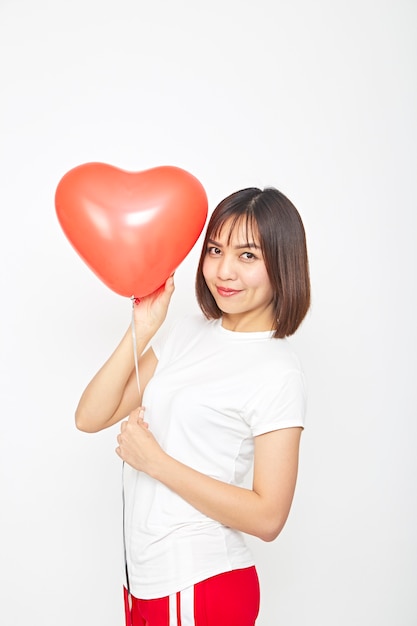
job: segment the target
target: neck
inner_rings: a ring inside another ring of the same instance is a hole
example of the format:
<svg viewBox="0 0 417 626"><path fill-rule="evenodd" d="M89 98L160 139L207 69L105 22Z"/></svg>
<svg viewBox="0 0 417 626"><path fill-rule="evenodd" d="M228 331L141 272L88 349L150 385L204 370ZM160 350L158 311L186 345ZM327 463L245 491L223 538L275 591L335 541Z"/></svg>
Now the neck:
<svg viewBox="0 0 417 626"><path fill-rule="evenodd" d="M258 314L251 316L250 314L238 315L223 313L222 318L222 326L227 330L238 332L259 332L275 330L275 326L270 314L262 316Z"/></svg>

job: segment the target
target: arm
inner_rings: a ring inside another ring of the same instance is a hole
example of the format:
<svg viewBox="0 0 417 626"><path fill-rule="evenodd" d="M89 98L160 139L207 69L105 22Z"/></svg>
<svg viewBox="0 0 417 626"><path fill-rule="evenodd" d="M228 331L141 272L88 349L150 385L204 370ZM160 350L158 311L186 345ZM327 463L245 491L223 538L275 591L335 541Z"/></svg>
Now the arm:
<svg viewBox="0 0 417 626"><path fill-rule="evenodd" d="M204 514L228 526L268 541L275 539L283 528L289 513L295 489L298 465L298 457L301 428L287 428L255 437L254 473L252 489L247 489L224 483L203 474L175 460L163 451L143 421L143 411L138 415L136 411L130 415L128 422L123 422L118 440L119 446L116 451L121 458L139 471L143 471L164 484Z"/></svg>
<svg viewBox="0 0 417 626"><path fill-rule="evenodd" d="M141 404L141 397L137 385L135 369L132 331L130 326L115 351L92 379L81 396L75 415L77 428L86 432L96 432L112 425L128 415L133 409ZM156 357L151 347L142 355L147 345L164 321L174 288L173 277L170 277L159 291L141 300L134 308L135 329L137 348L137 354L141 355L138 362L140 384L142 393L155 370L157 363Z"/></svg>

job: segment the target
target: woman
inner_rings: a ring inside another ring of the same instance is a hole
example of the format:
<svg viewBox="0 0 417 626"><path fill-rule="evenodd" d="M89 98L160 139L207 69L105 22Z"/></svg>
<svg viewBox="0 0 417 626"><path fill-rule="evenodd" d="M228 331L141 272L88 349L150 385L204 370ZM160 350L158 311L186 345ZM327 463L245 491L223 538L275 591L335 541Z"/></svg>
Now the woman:
<svg viewBox="0 0 417 626"><path fill-rule="evenodd" d="M163 332L154 337L163 323L174 288L173 276L160 291L134 305L134 332L129 328L118 347L84 391L76 413L76 424L82 431L95 432L128 417L121 425L116 452L125 463L125 540L129 594L126 593L126 623L135 626L164 626L194 624L198 626L253 626L259 610L259 586L253 558L244 542L243 533L254 535L266 541L274 541L286 522L295 489L300 437L304 424L305 402L304 379L300 364L285 337L294 333L306 315L311 300L305 234L300 215L289 200L279 190L250 188L232 194L220 203L209 221L196 278L196 297L204 315L189 316L173 325L163 340ZM136 341L140 386L143 396L139 392L131 341ZM246 487L244 480L253 466L252 486Z"/></svg>

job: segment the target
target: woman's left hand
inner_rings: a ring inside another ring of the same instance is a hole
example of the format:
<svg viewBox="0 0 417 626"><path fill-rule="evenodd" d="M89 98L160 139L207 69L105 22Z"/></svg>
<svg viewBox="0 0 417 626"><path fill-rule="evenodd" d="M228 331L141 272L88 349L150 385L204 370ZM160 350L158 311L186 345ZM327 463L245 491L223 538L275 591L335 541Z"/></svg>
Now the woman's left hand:
<svg viewBox="0 0 417 626"><path fill-rule="evenodd" d="M141 407L132 412L129 416L128 420L121 423L121 431L117 438L119 444L115 451L121 459L135 469L150 474L152 466L156 463L157 460L165 454L153 435L149 430L148 424L144 420L144 409Z"/></svg>

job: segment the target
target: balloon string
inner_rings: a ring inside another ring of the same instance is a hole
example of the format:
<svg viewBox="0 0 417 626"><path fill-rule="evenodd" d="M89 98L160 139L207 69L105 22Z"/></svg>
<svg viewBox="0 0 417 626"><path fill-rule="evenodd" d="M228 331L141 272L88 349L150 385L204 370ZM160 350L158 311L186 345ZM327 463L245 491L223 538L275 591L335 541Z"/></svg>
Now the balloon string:
<svg viewBox="0 0 417 626"><path fill-rule="evenodd" d="M132 329L133 347L136 379L138 390L139 396L140 398L141 392L138 364L137 344L136 337L136 332L134 316L134 310L135 304L137 300L134 296L131 297L132 303L132 321L131 319Z"/></svg>
<svg viewBox="0 0 417 626"><path fill-rule="evenodd" d="M130 614L130 619L131 621L132 600L130 588L130 583L127 562L126 530L126 516L125 493L124 478L125 462L122 463L122 495L123 517L122 525L123 527L123 544L125 567L126 586L127 596L127 607L126 607ZM141 391L139 375L136 332L134 317L134 309L137 299L133 296L131 297L132 303L132 318L131 322L133 345L136 378L139 396L140 398Z"/></svg>

